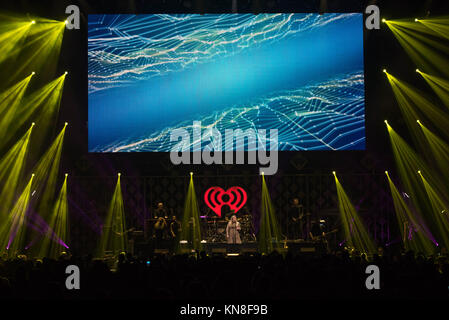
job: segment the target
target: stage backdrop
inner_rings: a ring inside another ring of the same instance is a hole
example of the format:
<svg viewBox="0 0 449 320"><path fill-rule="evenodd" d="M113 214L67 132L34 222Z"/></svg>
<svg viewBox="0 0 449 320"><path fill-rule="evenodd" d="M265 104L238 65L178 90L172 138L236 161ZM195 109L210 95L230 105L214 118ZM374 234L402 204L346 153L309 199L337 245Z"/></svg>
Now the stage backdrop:
<svg viewBox="0 0 449 320"><path fill-rule="evenodd" d="M360 150L365 148L365 101L363 45L363 14L187 14L153 14L148 15L89 15L88 44L88 77L89 103L88 120L90 152L169 152L176 142L170 142L170 133L177 128L184 128L192 135L193 121L200 121L204 133L206 128L216 128L223 135L222 146L223 151L225 129L260 130L278 129L278 150L285 151L309 150ZM193 142L183 148L191 150ZM210 142L203 141L202 149Z"/></svg>

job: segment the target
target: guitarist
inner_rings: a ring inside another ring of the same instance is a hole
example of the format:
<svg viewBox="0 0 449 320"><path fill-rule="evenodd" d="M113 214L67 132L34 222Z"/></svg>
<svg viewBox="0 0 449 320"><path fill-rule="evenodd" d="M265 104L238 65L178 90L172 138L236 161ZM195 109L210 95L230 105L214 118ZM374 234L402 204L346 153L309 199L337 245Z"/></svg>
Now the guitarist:
<svg viewBox="0 0 449 320"><path fill-rule="evenodd" d="M293 238L296 239L301 238L299 239L304 239L304 215L303 206L299 203L299 199L298 198L294 198L292 202L292 205L290 209L290 216L295 224L294 223L294 228L292 234Z"/></svg>
<svg viewBox="0 0 449 320"><path fill-rule="evenodd" d="M327 252L330 252L329 243L327 240L327 236L331 234L336 233L339 229L335 229L331 231L327 232L324 231L319 219L317 220L312 222L311 231L310 229L309 235L312 241L319 242L325 247Z"/></svg>
<svg viewBox="0 0 449 320"><path fill-rule="evenodd" d="M323 240L323 239L325 240L326 233L323 231L320 223L318 219L317 221L312 221L312 224L311 229L309 233L310 237L313 241Z"/></svg>

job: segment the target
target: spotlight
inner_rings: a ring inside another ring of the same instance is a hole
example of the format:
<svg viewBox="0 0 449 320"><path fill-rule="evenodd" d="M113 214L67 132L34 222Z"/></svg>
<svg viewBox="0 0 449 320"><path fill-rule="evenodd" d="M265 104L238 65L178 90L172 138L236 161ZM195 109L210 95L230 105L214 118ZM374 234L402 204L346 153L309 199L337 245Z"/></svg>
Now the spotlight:
<svg viewBox="0 0 449 320"><path fill-rule="evenodd" d="M382 72L387 73L387 70L385 69L382 70L384 71Z"/></svg>
<svg viewBox="0 0 449 320"><path fill-rule="evenodd" d="M65 19L64 24L66 24L67 26L68 22L67 19L66 21Z"/></svg>
<svg viewBox="0 0 449 320"><path fill-rule="evenodd" d="M421 171L419 170L416 172L421 175Z"/></svg>
<svg viewBox="0 0 449 320"><path fill-rule="evenodd" d="M68 175L68 173L65 173L65 177L69 176Z"/></svg>
<svg viewBox="0 0 449 320"><path fill-rule="evenodd" d="M30 176L34 177L36 175L34 173Z"/></svg>
<svg viewBox="0 0 449 320"><path fill-rule="evenodd" d="M388 171L385 171L385 174L388 175Z"/></svg>
<svg viewBox="0 0 449 320"><path fill-rule="evenodd" d="M416 69L416 72L418 73L422 72L418 69Z"/></svg>
<svg viewBox="0 0 449 320"><path fill-rule="evenodd" d="M417 120L416 121L419 125L420 123L421 125L420 120Z"/></svg>
<svg viewBox="0 0 449 320"><path fill-rule="evenodd" d="M34 19L33 21L32 19L31 24L35 24L36 23Z"/></svg>
<svg viewBox="0 0 449 320"><path fill-rule="evenodd" d="M388 121L386 120L384 120L384 122L388 127Z"/></svg>
<svg viewBox="0 0 449 320"><path fill-rule="evenodd" d="M191 177L193 174L193 172L190 172Z"/></svg>
<svg viewBox="0 0 449 320"><path fill-rule="evenodd" d="M35 126L35 122L32 122L32 126L31 124L32 127Z"/></svg>
<svg viewBox="0 0 449 320"><path fill-rule="evenodd" d="M119 178L121 175L121 173L118 173Z"/></svg>
<svg viewBox="0 0 449 320"><path fill-rule="evenodd" d="M68 124L68 122L64 122L66 123L63 125L67 126Z"/></svg>
<svg viewBox="0 0 449 320"><path fill-rule="evenodd" d="M264 175L264 172L261 172L261 175Z"/></svg>
<svg viewBox="0 0 449 320"><path fill-rule="evenodd" d="M419 22L419 19L417 18L415 18L415 22Z"/></svg>
<svg viewBox="0 0 449 320"><path fill-rule="evenodd" d="M64 74L67 75L68 73L68 71L65 71Z"/></svg>
<svg viewBox="0 0 449 320"><path fill-rule="evenodd" d="M31 75L35 75L35 74L34 70L31 74Z"/></svg>
<svg viewBox="0 0 449 320"><path fill-rule="evenodd" d="M386 23L387 20L384 18L382 20L383 23Z"/></svg>
<svg viewBox="0 0 449 320"><path fill-rule="evenodd" d="M336 171L332 171L333 175L336 175Z"/></svg>

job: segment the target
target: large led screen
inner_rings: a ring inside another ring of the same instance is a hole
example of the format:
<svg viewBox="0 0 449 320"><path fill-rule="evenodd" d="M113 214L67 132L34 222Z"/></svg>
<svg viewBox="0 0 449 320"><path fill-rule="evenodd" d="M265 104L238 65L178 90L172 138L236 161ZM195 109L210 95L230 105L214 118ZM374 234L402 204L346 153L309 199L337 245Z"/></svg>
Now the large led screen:
<svg viewBox="0 0 449 320"><path fill-rule="evenodd" d="M204 133L213 128L223 136L228 129L254 130L258 136L262 130L277 130L277 151L325 150L363 150L365 146L365 104L362 14L162 14L140 15L88 15L88 147L90 152L170 152L177 143L170 138L174 129L184 129L192 135L196 125ZM207 143L192 139L190 143L183 144L183 150L191 150L195 147L204 148ZM225 139L214 139L225 150Z"/></svg>

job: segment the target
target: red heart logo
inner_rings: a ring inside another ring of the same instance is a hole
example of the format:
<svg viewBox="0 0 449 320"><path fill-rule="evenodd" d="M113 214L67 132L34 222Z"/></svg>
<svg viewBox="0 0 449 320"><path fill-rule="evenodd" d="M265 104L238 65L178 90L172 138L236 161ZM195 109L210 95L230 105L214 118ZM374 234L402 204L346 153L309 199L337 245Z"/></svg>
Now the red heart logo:
<svg viewBox="0 0 449 320"><path fill-rule="evenodd" d="M247 200L247 195L244 189L240 187L236 186L232 187L225 191L220 187L210 187L205 193L204 196L204 200L207 205L211 209L221 218L221 210L224 205L227 205L236 213L243 207ZM223 196L228 195L228 200L224 200Z"/></svg>

